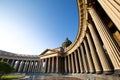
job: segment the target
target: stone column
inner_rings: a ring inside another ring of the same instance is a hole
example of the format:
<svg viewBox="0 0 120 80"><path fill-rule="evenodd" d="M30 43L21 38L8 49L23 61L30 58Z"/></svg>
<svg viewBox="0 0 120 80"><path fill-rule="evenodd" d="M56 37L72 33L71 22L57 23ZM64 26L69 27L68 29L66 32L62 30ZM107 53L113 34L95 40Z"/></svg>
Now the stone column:
<svg viewBox="0 0 120 80"><path fill-rule="evenodd" d="M95 50L95 48L91 38L89 34L87 32L86 34L87 40L89 45L90 51L93 61L95 69L95 70L97 73L101 73L102 71L101 62L100 64L99 58Z"/></svg>
<svg viewBox="0 0 120 80"><path fill-rule="evenodd" d="M35 61L34 68L34 73L36 73L37 63L36 59Z"/></svg>
<svg viewBox="0 0 120 80"><path fill-rule="evenodd" d="M25 61L24 68L23 67L23 72L26 72L27 65L27 61Z"/></svg>
<svg viewBox="0 0 120 80"><path fill-rule="evenodd" d="M65 61L64 60L65 64L64 62L65 66L65 73L67 73L68 72L67 67L68 67L67 62L67 56L64 57Z"/></svg>
<svg viewBox="0 0 120 80"><path fill-rule="evenodd" d="M41 69L40 67L42 74L44 70L43 67L43 59L41 59Z"/></svg>
<svg viewBox="0 0 120 80"><path fill-rule="evenodd" d="M69 73L70 73L69 68L69 62L68 55L66 55L67 62L68 72Z"/></svg>
<svg viewBox="0 0 120 80"><path fill-rule="evenodd" d="M54 73L54 65L55 67L54 62L54 57L52 57L52 73Z"/></svg>
<svg viewBox="0 0 120 80"><path fill-rule="evenodd" d="M38 73L39 71L39 60L37 60L36 72Z"/></svg>
<svg viewBox="0 0 120 80"><path fill-rule="evenodd" d="M82 56L84 67L86 73L88 73L88 69L87 62L85 55L84 48L83 50L83 45L81 43L80 47Z"/></svg>
<svg viewBox="0 0 120 80"><path fill-rule="evenodd" d="M14 67L15 61L13 58L11 65L12 66Z"/></svg>
<svg viewBox="0 0 120 80"><path fill-rule="evenodd" d="M79 47L77 50L78 54L78 56L80 67L80 72L83 73L84 71L83 63L82 56L80 52L80 51Z"/></svg>
<svg viewBox="0 0 120 80"><path fill-rule="evenodd" d="M12 63L12 59L9 59L8 63L11 65Z"/></svg>
<svg viewBox="0 0 120 80"><path fill-rule="evenodd" d="M43 74L44 70L43 64L44 60L44 59L41 59L41 71Z"/></svg>
<svg viewBox="0 0 120 80"><path fill-rule="evenodd" d="M32 61L30 72L33 72L34 66L34 61Z"/></svg>
<svg viewBox="0 0 120 80"><path fill-rule="evenodd" d="M50 66L51 62L50 64L50 58L48 58L48 70L47 68L48 72L49 74L50 72Z"/></svg>
<svg viewBox="0 0 120 80"><path fill-rule="evenodd" d="M113 0L98 0L98 1L102 7L111 19L114 23L120 32L120 15L119 17L120 13L120 7L119 9L120 5L119 6L120 2L119 4Z"/></svg>
<svg viewBox="0 0 120 80"><path fill-rule="evenodd" d="M58 60L59 56L56 56L56 73L60 72L59 71L59 67L58 69L59 65L58 67L59 64Z"/></svg>
<svg viewBox="0 0 120 80"><path fill-rule="evenodd" d="M37 67L38 63L35 59L34 71L36 74L37 71Z"/></svg>
<svg viewBox="0 0 120 80"><path fill-rule="evenodd" d="M25 61L23 61L23 63L22 67L21 72L23 72L25 65Z"/></svg>
<svg viewBox="0 0 120 80"><path fill-rule="evenodd" d="M33 73L35 70L35 61L33 61L32 70Z"/></svg>
<svg viewBox="0 0 120 80"><path fill-rule="evenodd" d="M9 61L11 60L7 59L7 63L9 63Z"/></svg>
<svg viewBox="0 0 120 80"><path fill-rule="evenodd" d="M18 71L19 72L23 72L24 61L21 61Z"/></svg>
<svg viewBox="0 0 120 80"><path fill-rule="evenodd" d="M30 70L32 62L30 60L29 62L28 66L29 64L28 68L28 72L30 72Z"/></svg>
<svg viewBox="0 0 120 80"><path fill-rule="evenodd" d="M90 73L94 73L95 71L93 61L88 47L86 40L84 39L83 41L85 48L87 58L88 62L89 70Z"/></svg>
<svg viewBox="0 0 120 80"><path fill-rule="evenodd" d="M18 72L21 72L22 67L23 63L23 61L20 61L19 67L18 68Z"/></svg>
<svg viewBox="0 0 120 80"><path fill-rule="evenodd" d="M89 12L95 24L96 28L97 29L99 34L101 38L108 53L109 57L110 57L115 69L118 70L116 69L120 69L120 47L119 46L114 39L112 35L111 37L110 31L109 33L108 29L105 24L103 24L102 20L100 18L94 9L94 8L91 7L89 10ZM104 71L109 71L109 72L113 70L109 67L111 66L106 66L103 64L105 67L104 66ZM107 64L107 63L108 62L104 63Z"/></svg>
<svg viewBox="0 0 120 80"><path fill-rule="evenodd" d="M35 65L35 61L33 61L32 70L33 74L34 73Z"/></svg>
<svg viewBox="0 0 120 80"><path fill-rule="evenodd" d="M18 61L15 68L15 69L17 73L20 65L20 63L21 61L19 59Z"/></svg>
<svg viewBox="0 0 120 80"><path fill-rule="evenodd" d="M27 61L26 60L25 65L23 71L24 72L28 72L28 66L29 62Z"/></svg>
<svg viewBox="0 0 120 80"><path fill-rule="evenodd" d="M25 71L25 72L29 72L30 62L29 60L27 63L27 65Z"/></svg>
<svg viewBox="0 0 120 80"><path fill-rule="evenodd" d="M78 58L78 56L75 50L74 52L74 56L76 69L76 73L79 73L80 72L78 64L79 63Z"/></svg>
<svg viewBox="0 0 120 80"><path fill-rule="evenodd" d="M26 60L24 63L23 72L25 72L26 62Z"/></svg>
<svg viewBox="0 0 120 80"><path fill-rule="evenodd" d="M36 72L37 74L39 71L39 60L37 60Z"/></svg>
<svg viewBox="0 0 120 80"><path fill-rule="evenodd" d="M32 61L31 73L32 72L34 71L34 61Z"/></svg>
<svg viewBox="0 0 120 80"><path fill-rule="evenodd" d="M31 72L32 62L33 61L30 61L29 66L29 72Z"/></svg>
<svg viewBox="0 0 120 80"><path fill-rule="evenodd" d="M101 63L103 68L103 70L107 72L112 70L106 55L104 51L102 43L101 43L99 38L98 38L97 34L94 29L92 25L90 24L88 24L88 27L91 33L91 35L93 39L97 52Z"/></svg>
<svg viewBox="0 0 120 80"><path fill-rule="evenodd" d="M62 63L62 59L60 55L58 58L58 72L61 73L62 71L62 65L61 67Z"/></svg>
<svg viewBox="0 0 120 80"><path fill-rule="evenodd" d="M13 66L16 72L16 67L17 61L16 59L13 65Z"/></svg>
<svg viewBox="0 0 120 80"><path fill-rule="evenodd" d="M30 72L32 72L33 68L33 64L34 62L32 60L31 65Z"/></svg>
<svg viewBox="0 0 120 80"><path fill-rule="evenodd" d="M23 60L22 62L21 60L18 70L18 72L21 72L21 68Z"/></svg>
<svg viewBox="0 0 120 80"><path fill-rule="evenodd" d="M14 59L10 59L8 63L11 65L13 60Z"/></svg>
<svg viewBox="0 0 120 80"><path fill-rule="evenodd" d="M47 63L47 58L44 59L45 64L44 69L45 67L44 72L45 74L47 71L47 66L48 68Z"/></svg>
<svg viewBox="0 0 120 80"><path fill-rule="evenodd" d="M72 72L75 73L75 67L74 60L73 56L74 58L73 54L75 53L71 53L71 58L72 66L71 64L72 68Z"/></svg>
<svg viewBox="0 0 120 80"><path fill-rule="evenodd" d="M41 61L42 60L38 61L38 65L39 63L38 68L38 72L41 72Z"/></svg>
<svg viewBox="0 0 120 80"><path fill-rule="evenodd" d="M28 70L30 65L30 61L28 61L27 64L27 66L25 70L27 71L25 72L30 72Z"/></svg>
<svg viewBox="0 0 120 80"><path fill-rule="evenodd" d="M71 70L71 65L70 54L68 56L68 60L69 72L69 73L73 72Z"/></svg>

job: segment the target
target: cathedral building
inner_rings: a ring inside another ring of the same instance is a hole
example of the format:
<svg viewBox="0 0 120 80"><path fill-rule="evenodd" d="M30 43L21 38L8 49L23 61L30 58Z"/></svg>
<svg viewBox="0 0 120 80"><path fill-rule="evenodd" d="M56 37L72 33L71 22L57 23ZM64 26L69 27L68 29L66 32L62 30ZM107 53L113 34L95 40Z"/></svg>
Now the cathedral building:
<svg viewBox="0 0 120 80"><path fill-rule="evenodd" d="M5 61L11 64L16 70L16 72L27 73L48 73L57 74L70 75L74 75L74 77L79 77L85 80L89 79L90 80L120 80L120 1L118 0L76 0L76 5L78 6L79 20L79 24L78 33L76 38L74 42L71 42L68 38L62 43L61 47L60 47L53 49L47 49L39 55L37 56L30 56L18 55L16 54L3 51L0 51L0 59Z"/></svg>

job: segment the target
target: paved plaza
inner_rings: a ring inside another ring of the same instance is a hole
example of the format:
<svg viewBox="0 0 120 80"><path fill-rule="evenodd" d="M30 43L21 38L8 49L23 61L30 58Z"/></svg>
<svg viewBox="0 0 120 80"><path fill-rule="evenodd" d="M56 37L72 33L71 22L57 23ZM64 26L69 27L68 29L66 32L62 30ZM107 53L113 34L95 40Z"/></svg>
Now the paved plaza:
<svg viewBox="0 0 120 80"><path fill-rule="evenodd" d="M63 76L44 76L36 75L32 75L30 76L26 76L25 78L19 79L13 79L16 80L83 80L78 78L73 77Z"/></svg>

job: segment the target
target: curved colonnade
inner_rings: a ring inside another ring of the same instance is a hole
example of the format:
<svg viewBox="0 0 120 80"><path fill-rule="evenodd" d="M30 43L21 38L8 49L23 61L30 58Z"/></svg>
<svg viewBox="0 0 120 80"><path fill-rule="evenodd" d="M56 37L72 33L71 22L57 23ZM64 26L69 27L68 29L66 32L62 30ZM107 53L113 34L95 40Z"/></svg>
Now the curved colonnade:
<svg viewBox="0 0 120 80"><path fill-rule="evenodd" d="M65 72L68 73L74 73L78 72L83 73L101 73L110 74L115 71L120 70L120 44L119 46L120 37L119 39L120 34L116 37L118 37L115 41L115 36L110 27L115 28L115 32L119 32L120 25L118 25L116 24L119 23L120 19L120 18L116 16L120 15L120 14L119 10L120 6L118 3L120 2L116 0L77 0L78 6L79 16L80 22L78 34L76 39L74 43L68 47L65 51L65 53L67 53L65 57ZM113 7L116 12L117 13L115 13L111 15ZM117 19L116 20L116 21L113 20ZM113 22L118 22L116 23ZM119 40L118 42L116 41ZM119 7L117 7L118 5Z"/></svg>
<svg viewBox="0 0 120 80"><path fill-rule="evenodd" d="M8 52L4 51L0 51L0 60L7 62L12 66L15 68L15 72L26 72L24 73L31 72L40 72L40 69L38 71L38 67L39 69L40 67L40 63L41 63L39 59L39 56L33 55L20 55Z"/></svg>
<svg viewBox="0 0 120 80"><path fill-rule="evenodd" d="M85 74L83 73L89 74L93 74L97 73L98 74L102 73L107 74L111 74L117 71L119 75L120 69L120 16L119 18L120 12L120 1L116 0L77 0L78 9L79 15L79 23L78 34L76 37L75 41L68 47L64 49L64 52L62 52L54 50L46 50L44 53L48 51L52 51L54 53L52 54L43 54L43 53L39 56L29 56L10 54L9 55L1 54L2 52L0 54L0 59L8 62L13 66L14 66L17 72L35 72L54 73L63 73L67 74L72 73L78 73Z"/></svg>

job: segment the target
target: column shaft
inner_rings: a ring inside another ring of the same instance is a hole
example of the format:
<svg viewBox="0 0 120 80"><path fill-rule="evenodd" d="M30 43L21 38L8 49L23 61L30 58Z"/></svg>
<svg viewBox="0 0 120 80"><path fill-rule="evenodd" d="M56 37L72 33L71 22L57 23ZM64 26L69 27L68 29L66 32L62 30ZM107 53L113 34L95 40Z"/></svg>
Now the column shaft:
<svg viewBox="0 0 120 80"><path fill-rule="evenodd" d="M15 68L15 69L17 73L20 65L20 61L18 61Z"/></svg>
<svg viewBox="0 0 120 80"><path fill-rule="evenodd" d="M47 70L47 66L48 68L47 63L47 57L45 60L45 71L44 71L46 74Z"/></svg>
<svg viewBox="0 0 120 80"><path fill-rule="evenodd" d="M42 59L39 61L41 61L40 71L42 74L43 69L42 71L43 63Z"/></svg>
<svg viewBox="0 0 120 80"><path fill-rule="evenodd" d="M28 72L28 70L30 62L28 61L27 60L26 65L25 72Z"/></svg>
<svg viewBox="0 0 120 80"><path fill-rule="evenodd" d="M65 61L65 73L67 73L68 72L67 67L68 66L67 63L67 56L64 57Z"/></svg>
<svg viewBox="0 0 120 80"><path fill-rule="evenodd" d="M21 72L22 61L21 60L18 70L18 72Z"/></svg>
<svg viewBox="0 0 120 80"><path fill-rule="evenodd" d="M32 62L30 60L28 68L28 72L30 72L30 70Z"/></svg>
<svg viewBox="0 0 120 80"><path fill-rule="evenodd" d="M35 65L34 70L35 74L37 71L37 67L38 63L39 62L35 61Z"/></svg>
<svg viewBox="0 0 120 80"><path fill-rule="evenodd" d="M11 65L12 66L14 67L15 61L13 58Z"/></svg>
<svg viewBox="0 0 120 80"><path fill-rule="evenodd" d="M100 41L100 40L97 35L97 34L94 30L92 25L90 24L88 24L88 27L90 31L95 45L98 55L100 59L100 61L102 65L104 71L108 71L112 69L111 68L108 60L106 55L102 46L103 46L101 42Z"/></svg>
<svg viewBox="0 0 120 80"><path fill-rule="evenodd" d="M54 62L54 57L52 57L52 72L54 72L54 65L55 67Z"/></svg>
<svg viewBox="0 0 120 80"><path fill-rule="evenodd" d="M58 56L56 56L56 73L60 72L59 71L58 66L59 68L58 64L59 66L58 60Z"/></svg>
<svg viewBox="0 0 120 80"><path fill-rule="evenodd" d="M101 62L100 64L99 58L96 52L94 45L90 36L87 32L86 35L88 42L90 50L90 51L93 61L95 67L95 71L98 73L101 73L102 71Z"/></svg>
<svg viewBox="0 0 120 80"><path fill-rule="evenodd" d="M81 53L79 48L77 49L79 62L80 66L80 70L82 74L84 71L83 62Z"/></svg>
<svg viewBox="0 0 120 80"><path fill-rule="evenodd" d="M68 63L69 69L69 73L71 73L71 64L70 55L68 55Z"/></svg>
<svg viewBox="0 0 120 80"><path fill-rule="evenodd" d="M27 72L29 72L30 62L29 60L25 70Z"/></svg>
<svg viewBox="0 0 120 80"><path fill-rule="evenodd" d="M106 28L106 24L105 26L102 21L94 9L95 8L91 8L90 7L89 12L94 22L100 36L104 44L109 56L110 57L115 69L120 69L120 47L119 46L114 39L112 35L111 37L110 31L109 33L107 26ZM108 66L104 66L106 67L106 71L111 71L110 67ZM105 71L105 68L104 69Z"/></svg>
<svg viewBox="0 0 120 80"><path fill-rule="evenodd" d="M85 55L84 48L83 50L83 45L81 43L80 47L82 56L84 67L85 70L83 70L87 73L88 73L88 69L87 62Z"/></svg>
<svg viewBox="0 0 120 80"><path fill-rule="evenodd" d="M98 0L98 1L101 5L102 7L111 19L115 24L119 31L120 31L120 15L119 17L120 13L120 7L119 9L120 5L118 4L113 0Z"/></svg>
<svg viewBox="0 0 120 80"><path fill-rule="evenodd" d="M25 65L25 62L23 60L23 63L21 67L21 71L22 73Z"/></svg>
<svg viewBox="0 0 120 80"><path fill-rule="evenodd" d="M50 71L50 66L51 62L50 64L50 58L48 58L48 74Z"/></svg>
<svg viewBox="0 0 120 80"><path fill-rule="evenodd" d="M24 69L23 67L23 72L26 72L27 64L27 60L25 63Z"/></svg>
<svg viewBox="0 0 120 80"><path fill-rule="evenodd" d="M41 72L41 67L42 63L41 65L41 60L39 61L38 72Z"/></svg>
<svg viewBox="0 0 120 80"><path fill-rule="evenodd" d="M74 58L73 53L71 53L71 57L72 67L72 72L75 73L75 68L74 60L73 56Z"/></svg>
<svg viewBox="0 0 120 80"><path fill-rule="evenodd" d="M90 73L94 73L95 71L92 58L87 44L86 40L83 41L85 48L86 54L88 62L89 70Z"/></svg>
<svg viewBox="0 0 120 80"><path fill-rule="evenodd" d="M79 73L80 72L78 64L79 63L78 58L78 56L75 50L74 52L74 56L76 69L76 73Z"/></svg>
<svg viewBox="0 0 120 80"><path fill-rule="evenodd" d="M33 62L34 61L31 61L30 66L29 72L32 72Z"/></svg>
<svg viewBox="0 0 120 80"><path fill-rule="evenodd" d="M35 72L35 66L36 62L34 60L33 63L32 72Z"/></svg>

